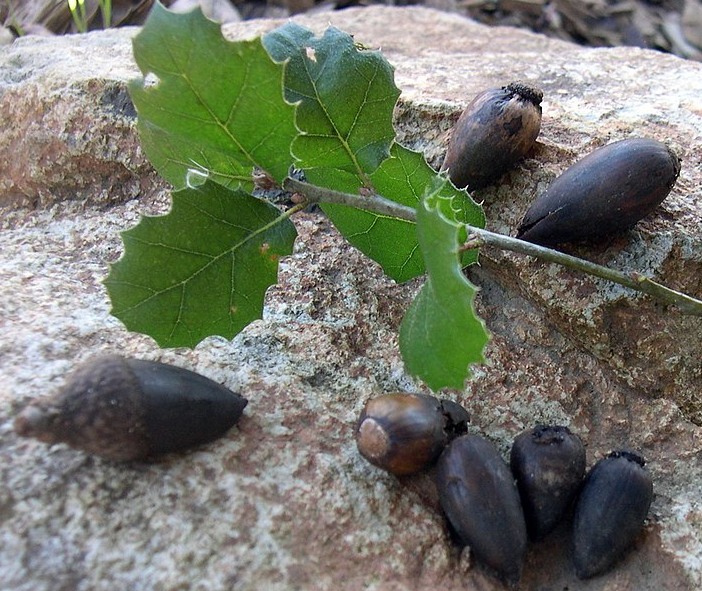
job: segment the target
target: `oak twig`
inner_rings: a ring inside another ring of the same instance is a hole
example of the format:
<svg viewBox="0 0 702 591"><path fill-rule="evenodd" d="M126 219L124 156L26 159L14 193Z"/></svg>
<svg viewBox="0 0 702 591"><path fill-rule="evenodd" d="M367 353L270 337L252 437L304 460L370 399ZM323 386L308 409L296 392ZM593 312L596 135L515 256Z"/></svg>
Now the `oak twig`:
<svg viewBox="0 0 702 591"><path fill-rule="evenodd" d="M583 272L624 286L646 294L675 307L684 314L702 316L702 301L667 287L637 272L624 273L565 253L476 227L465 225L468 233L467 245L471 248L486 245L527 255ZM287 177L284 183L284 189L304 195L308 203L331 203L344 205L412 222L416 222L416 210L394 202L376 194L363 195L338 192Z"/></svg>
<svg viewBox="0 0 702 591"><path fill-rule="evenodd" d="M402 205L375 194L357 195L331 190L287 177L283 184L284 189L304 195L309 203L330 203L344 205L370 211L381 215L385 215L413 222L416 220L416 209Z"/></svg>
<svg viewBox="0 0 702 591"><path fill-rule="evenodd" d="M667 304L676 306L683 314L702 316L702 301L690 296L667 287L637 272L625 273L570 255L545 247L534 244L515 238L473 227L468 227L469 240L473 239L477 246L484 244L511 251L536 257L542 260L559 264L624 286L651 296Z"/></svg>

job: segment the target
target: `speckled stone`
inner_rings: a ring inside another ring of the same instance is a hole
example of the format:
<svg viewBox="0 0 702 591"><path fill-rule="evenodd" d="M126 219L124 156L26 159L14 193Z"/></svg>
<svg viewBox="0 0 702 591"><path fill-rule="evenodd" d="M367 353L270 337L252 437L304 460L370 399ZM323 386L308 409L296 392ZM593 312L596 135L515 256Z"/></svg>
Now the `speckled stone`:
<svg viewBox="0 0 702 591"><path fill-rule="evenodd" d="M129 48L133 30L115 30L77 37L25 38L0 52L0 313L0 585L9 591L217 590L398 591L426 589L497 591L503 587L452 546L429 474L397 480L366 463L355 449L352 428L367 398L395 390L425 391L405 374L397 346L398 323L421 282L397 286L344 241L320 214L302 214L294 254L281 262L279 285L269 290L264 316L231 341L210 337L193 350L159 350L150 338L129 333L111 316L102 278L122 251L118 232L136 223L140 214L165 211L168 195L141 152L124 84L137 73ZM587 582L578 581L569 560L569 534L566 526L529 550L520 590L692 591L702 587L702 409L702 325L621 288L516 255L487 250L469 277L481 286L477 304L492 333L488 359L464 391L447 393L471 412L471 431L485 433L506 457L514 435L540 421L567 425L585 441L590 465L610 450L626 444L643 452L654 479L655 495L648 523L630 555L611 573ZM634 230L603 244L572 247L575 253L612 266L648 273L669 284L702 297L702 65L635 48L586 49L514 29L485 27L453 15L422 8L371 7L295 18L320 32L330 21L367 46L380 47L396 68L396 82L403 92L396 114L399 137L439 165L452 123L477 91L518 79L531 80L545 91L542 134L532 155L497 185L477 193L493 229L512 234L532 199L564 168L599 145L640 134L671 142L684 158L681 177L668 200ZM239 424L218 442L150 464L115 465L67 448L17 438L11 420L27 401L54 391L74 364L101 351L161 360L193 369L245 395L250 402ZM276 25L270 20L227 25L231 38L250 37Z"/></svg>

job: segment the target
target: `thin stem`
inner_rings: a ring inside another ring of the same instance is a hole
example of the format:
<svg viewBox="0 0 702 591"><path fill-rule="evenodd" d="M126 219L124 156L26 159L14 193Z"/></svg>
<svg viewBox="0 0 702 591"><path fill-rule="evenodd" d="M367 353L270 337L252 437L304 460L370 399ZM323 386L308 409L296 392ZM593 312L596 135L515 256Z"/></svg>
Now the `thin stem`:
<svg viewBox="0 0 702 591"><path fill-rule="evenodd" d="M284 189L304 195L309 203L334 203L371 211L380 215L385 215L413 222L417 219L415 209L397 203L375 194L357 195L331 190L287 177L282 185Z"/></svg>
<svg viewBox="0 0 702 591"><path fill-rule="evenodd" d="M84 0L67 0L70 11L74 22L79 33L85 33L87 29L85 14Z"/></svg>
<svg viewBox="0 0 702 591"><path fill-rule="evenodd" d="M669 288L637 272L624 273L548 248L472 226L466 225L468 236L467 244L472 248L487 245L535 257L605 279L651 296L667 304L676 306L683 314L702 316L702 301L688 295ZM412 222L416 222L416 210L412 208L396 203L376 194L365 195L345 193L326 189L287 177L284 183L284 189L304 195L308 203L320 203L324 202L345 205Z"/></svg>
<svg viewBox="0 0 702 591"><path fill-rule="evenodd" d="M86 33L87 31L87 17L85 5L85 0L79 0L78 4L80 13L80 20L82 24L82 30L79 32Z"/></svg>
<svg viewBox="0 0 702 591"><path fill-rule="evenodd" d="M531 256L599 277L649 295L666 303L675 306L682 312L689 315L702 316L702 301L667 287L637 272L625 273L570 255L525 241L471 226L467 226L468 238L472 245L479 246L483 244Z"/></svg>
<svg viewBox="0 0 702 591"><path fill-rule="evenodd" d="M280 217L275 220L269 225L271 226L276 223L277 223L281 220L289 219L295 214L301 211L306 207L307 207L308 203L300 203L294 205L284 212L282 213Z"/></svg>
<svg viewBox="0 0 702 591"><path fill-rule="evenodd" d="M103 28L106 29L110 28L111 24L111 8L112 0L98 0L99 5L101 9L103 22Z"/></svg>

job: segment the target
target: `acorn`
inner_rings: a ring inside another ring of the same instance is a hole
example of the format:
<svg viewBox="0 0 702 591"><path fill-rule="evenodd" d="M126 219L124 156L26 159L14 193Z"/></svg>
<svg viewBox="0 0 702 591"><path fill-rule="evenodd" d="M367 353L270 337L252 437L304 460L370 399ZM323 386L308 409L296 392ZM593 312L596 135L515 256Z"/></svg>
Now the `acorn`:
<svg viewBox="0 0 702 591"><path fill-rule="evenodd" d="M543 539L559 523L573 503L583 479L586 467L586 458L585 449L580 439L565 426L545 426L541 425L525 431L516 437L511 450L510 466L517 483L529 537L535 540Z"/></svg>
<svg viewBox="0 0 702 591"><path fill-rule="evenodd" d="M456 439L448 445L438 460L436 470L436 481L441 506L450 524L462 543L469 545L476 559L493 570L507 583L516 584L520 578L525 556L527 541L526 527L518 491L508 467L493 444L484 438L476 435L466 435Z"/></svg>
<svg viewBox="0 0 702 591"><path fill-rule="evenodd" d="M644 138L631 138L612 143L596 150L569 168L552 182L544 194L535 200L525 215L517 231L517 238L545 246L553 246L566 242L609 237L630 228L656 208L669 194L680 173L680 161L676 154L662 142Z"/></svg>
<svg viewBox="0 0 702 591"><path fill-rule="evenodd" d="M644 468L645 462L642 456L632 451L615 451L594 465L588 474L576 504L573 535L574 547L573 559L577 576L582 579L593 577L607 571L625 554L642 528L652 500L653 490L651 474Z"/></svg>
<svg viewBox="0 0 702 591"><path fill-rule="evenodd" d="M456 187L474 190L487 186L511 169L530 151L540 131L542 91L524 82L513 82L501 88L486 90L477 95L465 109L454 127L442 170L447 170L449 177Z"/></svg>
<svg viewBox="0 0 702 591"><path fill-rule="evenodd" d="M246 399L211 380L192 371L158 362L124 358L114 354L91 359L74 371L60 390L51 397L29 404L14 420L14 429L20 436L35 438L48 444L61 443L115 461L131 461L187 449L220 437L238 421L247 403Z"/></svg>
<svg viewBox="0 0 702 591"><path fill-rule="evenodd" d="M401 393L391 393L374 398L368 401L360 416L356 429L356 439L358 450L365 459L376 466L398 476L419 472L433 464L448 443L454 438L466 432L469 416L466 410L458 404L448 400L440 400L428 395Z"/></svg>

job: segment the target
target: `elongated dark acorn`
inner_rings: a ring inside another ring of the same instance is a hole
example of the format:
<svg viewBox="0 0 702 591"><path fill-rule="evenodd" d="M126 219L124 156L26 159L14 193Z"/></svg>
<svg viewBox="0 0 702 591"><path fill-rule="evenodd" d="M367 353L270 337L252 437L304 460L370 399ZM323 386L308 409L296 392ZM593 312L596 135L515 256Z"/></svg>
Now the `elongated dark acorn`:
<svg viewBox="0 0 702 591"><path fill-rule="evenodd" d="M546 246L552 246L567 242L607 237L630 228L656 208L670 192L680 173L680 160L665 144L651 139L633 138L612 143L596 150L569 168L552 182L545 193L535 200L525 215L517 231L517 238Z"/></svg>
<svg viewBox="0 0 702 591"><path fill-rule="evenodd" d="M423 470L434 462L447 444L455 437L466 432L469 416L466 410L458 404L448 400L439 400L431 396L405 393L391 393L369 400L361 414L356 429L356 440L359 451L363 457L373 464L395 475L407 475Z"/></svg>
<svg viewBox="0 0 702 591"><path fill-rule="evenodd" d="M246 399L211 380L192 371L161 363L109 355L91 359L73 372L62 389L53 396L30 404L15 418L14 427L18 435L35 438L46 443L65 443L72 447L116 461L129 461L186 449L218 438L237 422L247 403Z"/></svg>
<svg viewBox="0 0 702 591"><path fill-rule="evenodd" d="M652 500L653 488L650 473L644 468L645 462L639 454L629 451L615 451L594 465L588 474L576 505L574 521L574 563L577 576L583 580L606 572L625 554L642 528Z"/></svg>
<svg viewBox="0 0 702 591"><path fill-rule="evenodd" d="M524 82L513 82L504 87L483 91L468 105L455 125L442 169L447 170L449 177L457 187L472 190L487 186L516 165L531 149L540 131L542 91Z"/></svg>
<svg viewBox="0 0 702 591"><path fill-rule="evenodd" d="M467 435L458 438L449 444L437 462L436 480L441 506L451 525L463 543L469 545L476 559L491 568L504 580L514 585L520 578L526 550L527 533L519 495L510 470L493 444L480 436Z"/></svg>
<svg viewBox="0 0 702 591"><path fill-rule="evenodd" d="M531 539L540 540L553 530L573 503L585 474L586 456L584 447L580 439L565 426L545 426L541 425L523 432L516 437L511 450L510 467L517 482L528 533Z"/></svg>

